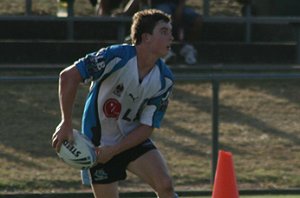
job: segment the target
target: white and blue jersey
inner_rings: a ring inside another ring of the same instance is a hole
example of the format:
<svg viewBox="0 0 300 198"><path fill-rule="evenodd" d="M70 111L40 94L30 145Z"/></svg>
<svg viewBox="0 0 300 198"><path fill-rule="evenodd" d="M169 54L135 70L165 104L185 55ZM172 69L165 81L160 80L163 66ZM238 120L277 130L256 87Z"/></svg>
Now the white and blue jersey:
<svg viewBox="0 0 300 198"><path fill-rule="evenodd" d="M156 63L154 68L140 81L139 76L135 46L129 45L114 45L100 50L97 52L89 54L75 62L76 67L77 67L84 82L92 82L89 94L87 98L82 120L82 132L89 137L96 146L101 145L111 145L115 144L121 140L140 124L144 124L155 128L159 128L168 104L168 100L173 84L173 75L166 65L159 59Z"/></svg>

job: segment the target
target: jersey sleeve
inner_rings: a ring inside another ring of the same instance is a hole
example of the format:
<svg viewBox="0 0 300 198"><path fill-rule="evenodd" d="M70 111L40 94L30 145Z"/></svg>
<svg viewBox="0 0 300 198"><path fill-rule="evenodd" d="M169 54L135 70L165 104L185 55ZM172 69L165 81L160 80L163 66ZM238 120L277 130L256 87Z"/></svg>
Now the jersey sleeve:
<svg viewBox="0 0 300 198"><path fill-rule="evenodd" d="M87 82L96 80L100 78L103 74L105 70L107 59L107 50L108 49L104 48L102 49L101 49L97 52L95 52L88 54L84 57L79 59L79 60L74 63L79 71L81 76L82 77L84 82Z"/></svg>
<svg viewBox="0 0 300 198"><path fill-rule="evenodd" d="M161 120L162 121L168 106L169 102L169 96L171 95L172 87L170 87L167 91L160 95L154 98L151 98L147 103L142 113L140 118L140 122L149 126L151 126L155 128L160 128L161 124Z"/></svg>
<svg viewBox="0 0 300 198"><path fill-rule="evenodd" d="M88 54L74 63L78 69L82 78L84 82L88 82L106 78L117 70L123 67L128 59L134 56L134 47L127 45L113 45L108 47L100 49L99 51Z"/></svg>
<svg viewBox="0 0 300 198"><path fill-rule="evenodd" d="M156 64L159 66L160 74L160 86L161 87L155 95L149 99L144 107L140 116L140 122L149 126L151 126L155 128L160 128L161 122L164 116L168 106L169 100L174 84L174 78L172 73L170 69L161 61L160 61Z"/></svg>

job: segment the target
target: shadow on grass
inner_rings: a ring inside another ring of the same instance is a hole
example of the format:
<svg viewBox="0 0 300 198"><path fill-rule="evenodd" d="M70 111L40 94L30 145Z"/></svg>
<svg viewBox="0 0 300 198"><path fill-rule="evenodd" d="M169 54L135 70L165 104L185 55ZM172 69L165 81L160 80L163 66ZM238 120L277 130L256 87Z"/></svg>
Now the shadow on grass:
<svg viewBox="0 0 300 198"><path fill-rule="evenodd" d="M300 91L299 89L300 79L296 80L295 79L291 80L276 80L250 81L242 82L238 81L234 81L234 83L237 87L241 88L258 87L263 91L278 98L282 98L290 102L299 106L300 106Z"/></svg>
<svg viewBox="0 0 300 198"><path fill-rule="evenodd" d="M270 135L282 138L296 144L300 144L300 138L295 134L289 134L284 131L279 130L254 117L248 115L240 112L235 108L229 107L231 106L222 105L222 101L220 101L219 106L220 112L224 113L225 112L231 115L229 116L224 116L220 115L220 123L222 122L236 124L237 122L242 125L246 125L250 126ZM198 109L199 111L203 111L207 113L211 113L211 105L201 105L203 104L207 104L211 103L211 98L197 96L199 95L191 94L190 92L175 88L174 91L175 95L174 99L179 101L183 103L186 103ZM191 134L190 135L200 139L203 138L199 135ZM228 148L232 151L239 152L233 148ZM182 129L175 130L180 134ZM195 101L199 101L196 103L191 103L190 100ZM180 95L185 97L176 97L176 95ZM184 131L183 133L188 132ZM227 144L227 148L229 147Z"/></svg>
<svg viewBox="0 0 300 198"><path fill-rule="evenodd" d="M57 191L58 190L66 190L74 189L78 190L82 187L80 181L72 181L52 180L39 180L23 181L22 179L22 182L14 182L11 184L4 184L0 182L0 191L3 192L8 191L6 192L22 191L26 191L29 189L34 189L37 191L41 190L46 191L44 190L49 191L53 190Z"/></svg>
<svg viewBox="0 0 300 198"><path fill-rule="evenodd" d="M41 170L45 168L41 165L32 161L31 159L23 159L25 158L19 159L21 158L17 156L10 153L5 153L1 151L0 150L0 154L2 159L7 159L5 160L15 162L19 165L17 166L24 167L30 167L32 168Z"/></svg>
<svg viewBox="0 0 300 198"><path fill-rule="evenodd" d="M1 118L0 122L1 126L1 137L0 144L5 145L10 148L27 153L34 157L51 157L55 156L55 152L51 145L51 138L56 126L60 119L60 114L57 96L57 84L53 83L44 83L34 84L28 83L23 84L17 83L15 84L9 84L0 85L0 89L5 91L0 94L1 99L0 103L1 109ZM74 127L79 127L81 120L81 112L83 108L83 103L85 96L83 92L79 92L78 100L75 104L74 117Z"/></svg>

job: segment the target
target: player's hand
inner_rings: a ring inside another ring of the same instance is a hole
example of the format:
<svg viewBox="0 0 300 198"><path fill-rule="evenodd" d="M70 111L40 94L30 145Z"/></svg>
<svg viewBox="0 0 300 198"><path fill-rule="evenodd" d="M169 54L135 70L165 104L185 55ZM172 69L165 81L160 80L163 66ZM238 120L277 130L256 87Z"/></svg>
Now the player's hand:
<svg viewBox="0 0 300 198"><path fill-rule="evenodd" d="M72 126L70 126L66 124L63 122L61 122L56 128L56 129L52 136L52 146L58 153L60 150L60 148L62 144L65 140L68 140L71 144L73 141L73 130Z"/></svg>
<svg viewBox="0 0 300 198"><path fill-rule="evenodd" d="M97 158L97 162L103 164L107 162L113 158L115 154L114 147L112 146L103 146L101 147L97 147L96 150Z"/></svg>

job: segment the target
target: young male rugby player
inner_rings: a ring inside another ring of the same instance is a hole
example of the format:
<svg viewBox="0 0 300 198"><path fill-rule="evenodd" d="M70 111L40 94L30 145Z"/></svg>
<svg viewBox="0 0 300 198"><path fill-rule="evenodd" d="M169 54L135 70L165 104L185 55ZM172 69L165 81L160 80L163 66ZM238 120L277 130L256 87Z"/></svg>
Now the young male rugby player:
<svg viewBox="0 0 300 198"><path fill-rule="evenodd" d="M172 198L177 197L174 191L172 180L168 172L166 162L150 138L155 128L159 128L168 104L168 100L173 84L173 77L171 72L160 58L167 54L173 41L171 21L170 16L158 10L150 9L137 12L133 17L131 32L132 45L123 44L110 46L93 53L87 55L65 69L60 73L59 88L59 97L61 112L61 121L57 127L52 140L53 147L58 151L63 141L72 139L72 111L77 89L80 82L92 82L89 94L87 98L82 120L82 132L89 137L97 148L98 158L98 164L89 170L94 196L98 198L118 198L118 181L126 179L126 170L135 174L150 185L160 198Z"/></svg>

